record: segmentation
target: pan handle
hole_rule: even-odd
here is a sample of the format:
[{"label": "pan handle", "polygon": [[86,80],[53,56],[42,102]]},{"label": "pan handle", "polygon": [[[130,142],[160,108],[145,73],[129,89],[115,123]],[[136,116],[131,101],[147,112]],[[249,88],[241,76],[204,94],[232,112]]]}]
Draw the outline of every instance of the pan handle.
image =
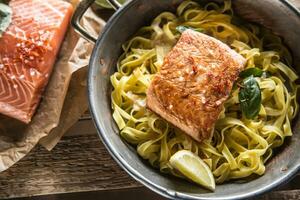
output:
[{"label": "pan handle", "polygon": [[[82,37],[91,42],[94,43],[97,41],[97,38],[89,34],[86,30],[80,23],[80,21],[82,17],[86,11],[95,1],[96,0],[82,0],[79,4],[74,13],[72,18],[71,23],[77,33],[79,33]],[[107,1],[115,10],[119,9],[122,5],[116,0],[107,0]]]},{"label": "pan handle", "polygon": [[122,4],[121,4],[116,0],[107,0],[107,1],[115,10],[119,10],[117,9],[121,8]]},{"label": "pan handle", "polygon": [[80,21],[82,17],[86,11],[95,1],[96,0],[82,0],[77,7],[74,13],[72,18],[71,23],[77,33],[79,33],[82,37],[91,42],[94,43],[97,41],[97,38],[94,37],[87,32],[80,23]]}]

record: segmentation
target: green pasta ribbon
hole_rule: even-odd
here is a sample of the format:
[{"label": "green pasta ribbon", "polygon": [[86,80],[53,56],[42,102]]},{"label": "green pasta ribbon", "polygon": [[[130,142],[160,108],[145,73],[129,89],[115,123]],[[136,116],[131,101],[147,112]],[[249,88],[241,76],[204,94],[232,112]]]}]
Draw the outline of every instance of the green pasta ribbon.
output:
[{"label": "green pasta ribbon", "polygon": [[[292,135],[291,122],[298,112],[297,93],[299,87],[294,81],[299,78],[294,71],[287,65],[291,60],[291,56],[279,37],[268,33],[264,29],[253,24],[235,25],[232,21],[234,14],[231,6],[231,2],[226,0],[222,5],[211,2],[203,6],[193,1],[183,1],[179,6],[176,13],[164,12],[155,18],[149,26],[142,27],[133,38],[123,45],[123,53],[118,60],[117,71],[110,77],[113,88],[111,95],[112,103],[113,117],[120,130],[120,136],[130,143],[136,146],[139,155],[162,172],[172,174],[181,178],[182,175],[173,170],[169,163],[170,156],[179,150],[186,149],[198,155],[207,163],[214,175],[216,182],[220,184],[227,180],[244,178],[254,174],[263,175],[265,171],[265,163],[272,157],[273,149],[283,144],[285,138]],[[159,71],[165,56],[176,43],[181,34],[175,28],[179,26],[183,26],[201,30],[226,43],[247,60],[246,70],[254,67],[264,72],[270,75],[254,77],[261,91],[261,105],[256,118],[250,119],[243,117],[239,102],[239,88],[233,88],[230,96],[224,105],[223,110],[215,126],[215,130],[212,138],[201,143],[197,143],[188,136],[170,125],[164,120],[146,109],[146,92],[154,75]],[[264,33],[263,37],[259,37],[260,33]]]}]

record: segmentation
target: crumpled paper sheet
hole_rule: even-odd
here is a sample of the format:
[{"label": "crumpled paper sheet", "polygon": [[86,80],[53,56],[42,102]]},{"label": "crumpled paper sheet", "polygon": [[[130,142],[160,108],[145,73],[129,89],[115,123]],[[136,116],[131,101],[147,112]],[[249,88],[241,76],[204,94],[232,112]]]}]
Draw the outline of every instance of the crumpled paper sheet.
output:
[{"label": "crumpled paper sheet", "polygon": [[[7,169],[30,152],[33,147],[43,138],[41,144],[50,150],[55,146],[67,129],[74,124],[87,108],[86,89],[87,66],[89,58],[93,45],[82,39],[70,28],[67,34],[59,55],[48,85],[44,92],[41,103],[30,124],[26,125],[16,120],[0,115],[0,172]],[[100,19],[89,9],[83,19],[83,23],[93,35],[97,35],[105,23]],[[78,4],[78,0],[70,0],[74,7]]]},{"label": "crumpled paper sheet", "polygon": [[[88,42],[84,39],[80,38],[67,64],[72,68],[76,68],[81,69],[74,73],[69,87],[68,93],[65,100],[62,113],[60,119],[58,126],[51,131],[49,135],[41,139],[40,142],[46,149],[51,150],[56,145],[67,130],[78,121],[79,117],[88,109],[87,90],[86,91],[87,68],[94,45]],[[102,29],[105,25],[105,22],[101,19],[90,9],[88,9],[83,18],[82,23],[85,28],[89,33],[97,38]]]}]

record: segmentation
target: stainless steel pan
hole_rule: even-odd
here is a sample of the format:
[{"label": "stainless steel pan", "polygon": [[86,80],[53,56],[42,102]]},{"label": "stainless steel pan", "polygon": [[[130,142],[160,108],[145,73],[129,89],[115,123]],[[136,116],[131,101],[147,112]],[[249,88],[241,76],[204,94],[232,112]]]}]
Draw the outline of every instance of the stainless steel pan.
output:
[{"label": "stainless steel pan", "polygon": [[[138,156],[135,149],[122,140],[118,134],[118,129],[112,118],[111,102],[110,101],[111,86],[109,77],[115,70],[116,63],[121,51],[121,45],[126,41],[142,26],[150,22],[155,16],[164,11],[174,11],[181,0],[132,0],[122,7],[114,0],[109,0],[112,6],[117,10],[107,23],[101,35],[98,39],[93,37],[80,26],[79,22],[86,9],[95,1],[93,0],[83,0],[78,7],[73,18],[72,23],[76,30],[85,38],[90,41],[95,42],[95,46],[89,63],[88,93],[90,108],[96,127],[104,145],[119,165],[135,179],[154,191],[168,198],[189,199],[239,199],[252,197],[268,191],[290,180],[300,170],[300,154],[299,150],[300,142],[300,120],[298,116],[294,121],[293,126],[294,135],[279,151],[271,160],[268,164],[265,175],[251,181],[245,183],[233,181],[217,186],[216,191],[212,193],[192,183],[163,174],[154,169]],[[274,32],[283,37],[285,42],[293,52],[295,70],[300,71],[300,12],[285,0],[232,0],[234,6],[235,12],[245,19],[259,23],[269,28]]]}]

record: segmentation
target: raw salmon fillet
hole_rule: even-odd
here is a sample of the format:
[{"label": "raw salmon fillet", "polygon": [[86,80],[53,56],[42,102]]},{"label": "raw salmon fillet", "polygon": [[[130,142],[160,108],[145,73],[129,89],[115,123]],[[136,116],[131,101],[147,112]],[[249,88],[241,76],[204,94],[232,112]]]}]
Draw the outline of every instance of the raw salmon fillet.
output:
[{"label": "raw salmon fillet", "polygon": [[182,35],[178,42],[168,55],[164,58],[164,62],[159,73],[155,75],[147,92],[147,107],[154,112],[196,140],[200,142],[211,137],[214,129],[214,125],[219,116],[223,105],[230,93],[234,82],[245,65],[245,59],[225,44],[214,38],[204,34],[191,30],[186,30]]},{"label": "raw salmon fillet", "polygon": [[17,119],[26,123],[29,123],[39,103],[43,91],[48,82],[55,60],[69,23],[73,10],[71,4],[60,0],[10,0],[9,5],[13,11],[12,22],[7,30],[0,39],[0,113]]}]

